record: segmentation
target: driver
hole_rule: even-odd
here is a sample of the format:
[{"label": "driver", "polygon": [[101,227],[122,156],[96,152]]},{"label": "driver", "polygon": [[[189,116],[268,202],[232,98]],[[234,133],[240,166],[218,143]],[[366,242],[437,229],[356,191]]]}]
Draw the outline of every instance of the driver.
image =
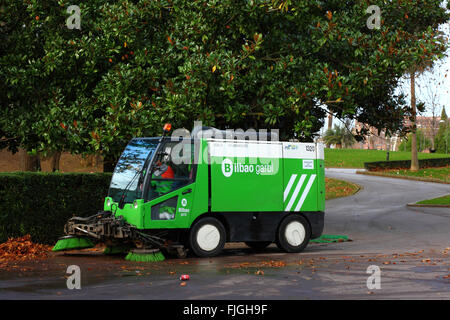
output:
[{"label": "driver", "polygon": [[[156,179],[152,179],[151,183],[152,187],[152,188],[158,196],[168,193],[172,189],[173,181],[163,181]],[[164,165],[161,161],[157,161],[159,162],[156,162],[156,170],[165,170],[161,175],[160,173],[159,178],[166,179],[174,179],[174,172],[172,168],[168,164]],[[156,178],[155,174],[152,178]]]},{"label": "driver", "polygon": [[[152,186],[156,193],[160,195],[166,194],[172,190],[173,185],[173,181],[152,180]],[[174,219],[175,215],[175,208],[170,206],[165,205],[161,205],[159,209],[159,220],[169,220]],[[166,179],[172,179],[175,177],[174,172],[170,165],[166,164],[166,169],[164,166],[159,160],[156,164],[157,170],[165,170],[160,176],[161,178]]]},{"label": "driver", "polygon": [[[161,175],[162,178],[167,179],[173,179],[174,177],[174,172],[170,165],[167,164],[167,169]],[[157,167],[161,167],[162,165],[163,164],[159,161],[156,163]]]}]

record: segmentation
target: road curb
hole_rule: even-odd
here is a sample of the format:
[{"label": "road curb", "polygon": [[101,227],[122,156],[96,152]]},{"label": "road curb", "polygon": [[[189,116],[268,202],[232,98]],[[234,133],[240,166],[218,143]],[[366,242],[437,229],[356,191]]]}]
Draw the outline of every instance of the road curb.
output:
[{"label": "road curb", "polygon": [[360,174],[367,175],[384,177],[391,178],[420,181],[425,182],[429,182],[445,184],[450,184],[450,182],[448,182],[436,179],[431,178],[413,177],[409,176],[397,175],[386,174],[378,172],[362,171],[356,171],[356,174]]},{"label": "road curb", "polygon": [[439,207],[450,208],[450,205],[431,204],[420,204],[414,203],[411,203],[407,204],[407,206],[416,207]]}]

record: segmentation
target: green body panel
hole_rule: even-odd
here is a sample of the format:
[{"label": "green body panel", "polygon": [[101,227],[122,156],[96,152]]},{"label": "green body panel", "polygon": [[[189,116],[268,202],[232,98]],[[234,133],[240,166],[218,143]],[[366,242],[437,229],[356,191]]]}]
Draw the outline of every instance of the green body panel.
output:
[{"label": "green body panel", "polygon": [[[283,172],[280,159],[261,158],[263,159],[251,158],[211,157],[211,211],[220,212],[283,211],[283,204],[281,195],[283,192]],[[231,174],[229,177],[224,174],[224,170],[227,175]]]},{"label": "green body panel", "polygon": [[[134,204],[125,204],[122,209],[118,208],[118,203],[114,202],[111,197],[105,197],[104,208],[105,211],[111,211],[115,212],[115,217],[123,216],[125,220],[129,223],[134,225],[138,228],[143,228],[144,204],[144,199],[139,199],[134,202],[138,204],[137,208],[134,207]],[[108,201],[110,204],[108,207]]]},{"label": "green body panel", "polygon": [[[192,206],[192,202],[194,197],[195,191],[195,187],[196,183],[193,183],[171,192],[158,198],[145,203],[144,208],[144,229],[151,229],[174,228],[189,228],[189,214]],[[161,203],[177,196],[176,207],[174,210],[175,214],[173,219],[166,220],[162,220],[152,219],[152,207],[157,205]],[[182,195],[182,192],[192,188],[193,192]]]},{"label": "green body panel", "polygon": [[[284,203],[283,211],[320,211],[318,208],[318,194],[320,182],[318,177],[320,176],[317,169],[318,167],[318,160],[314,159],[291,159],[283,159],[284,167],[284,189],[282,197],[283,197]],[[305,161],[308,165],[304,165]]]},{"label": "green body panel", "polygon": [[277,212],[324,211],[324,169],[321,149],[317,145],[309,143],[279,142],[261,142],[241,141],[237,142],[225,141],[213,141],[211,147],[211,210],[218,212]]},{"label": "green body panel", "polygon": [[[263,152],[252,150],[259,156],[251,157],[241,157],[222,155],[217,155],[217,150],[224,146],[224,142],[215,142],[216,152],[210,141],[200,140],[200,148],[196,151],[197,161],[197,168],[195,181],[180,188],[147,202],[142,199],[138,199],[132,204],[126,204],[123,209],[119,209],[117,203],[113,203],[111,198],[105,198],[104,211],[114,211],[117,216],[123,216],[126,221],[140,229],[161,229],[190,228],[194,220],[203,214],[210,212],[242,212],[325,211],[325,175],[323,155],[317,157],[314,144],[306,144],[284,143],[263,144]],[[233,149],[237,145],[244,146],[249,143],[241,141],[229,148],[234,152],[239,149]],[[211,174],[211,186],[209,186],[209,174]],[[302,148],[307,149],[300,152]],[[305,153],[307,157],[302,158]]]}]

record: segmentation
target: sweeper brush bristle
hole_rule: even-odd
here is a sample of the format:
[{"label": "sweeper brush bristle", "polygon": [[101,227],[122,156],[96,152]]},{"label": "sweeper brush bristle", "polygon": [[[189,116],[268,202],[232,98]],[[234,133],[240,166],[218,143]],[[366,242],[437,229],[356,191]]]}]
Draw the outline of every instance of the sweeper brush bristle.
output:
[{"label": "sweeper brush bristle", "polygon": [[321,235],[319,238],[313,239],[309,242],[318,243],[326,243],[341,242],[352,241],[345,235]]},{"label": "sweeper brush bristle", "polygon": [[133,250],[128,253],[125,259],[129,261],[142,262],[157,262],[165,260],[165,258],[161,251],[157,250]]},{"label": "sweeper brush bristle", "polygon": [[53,248],[52,251],[56,251],[73,250],[78,249],[89,248],[94,247],[94,244],[90,239],[81,237],[66,237],[68,238],[63,238],[59,239]]}]

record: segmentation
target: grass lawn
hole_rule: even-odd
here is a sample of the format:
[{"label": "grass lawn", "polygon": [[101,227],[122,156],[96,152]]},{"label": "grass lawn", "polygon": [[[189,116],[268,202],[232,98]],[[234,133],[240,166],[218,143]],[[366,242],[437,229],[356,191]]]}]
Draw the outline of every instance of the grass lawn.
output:
[{"label": "grass lawn", "polygon": [[429,168],[424,168],[417,171],[418,172],[413,172],[405,169],[401,169],[382,171],[384,173],[391,175],[404,176],[424,178],[429,178],[439,180],[445,182],[450,182],[450,167],[449,166],[445,167]]},{"label": "grass lawn", "polygon": [[444,196],[432,199],[420,201],[416,203],[418,204],[423,204],[446,205],[450,205],[450,195],[445,195],[447,196]]},{"label": "grass lawn", "polygon": [[[328,167],[357,168],[364,168],[364,162],[385,161],[386,159],[386,151],[380,150],[352,149],[333,149],[325,148],[325,166]],[[395,151],[397,152],[391,151],[390,154],[389,160],[393,161],[396,160],[411,160],[411,152]],[[443,158],[450,157],[450,154],[433,154],[419,153],[418,155],[419,159],[436,158]]]},{"label": "grass lawn", "polygon": [[325,196],[326,200],[334,199],[335,198],[353,195],[355,193],[361,188],[356,184],[341,180],[329,178],[325,178],[325,189],[326,187]]}]

